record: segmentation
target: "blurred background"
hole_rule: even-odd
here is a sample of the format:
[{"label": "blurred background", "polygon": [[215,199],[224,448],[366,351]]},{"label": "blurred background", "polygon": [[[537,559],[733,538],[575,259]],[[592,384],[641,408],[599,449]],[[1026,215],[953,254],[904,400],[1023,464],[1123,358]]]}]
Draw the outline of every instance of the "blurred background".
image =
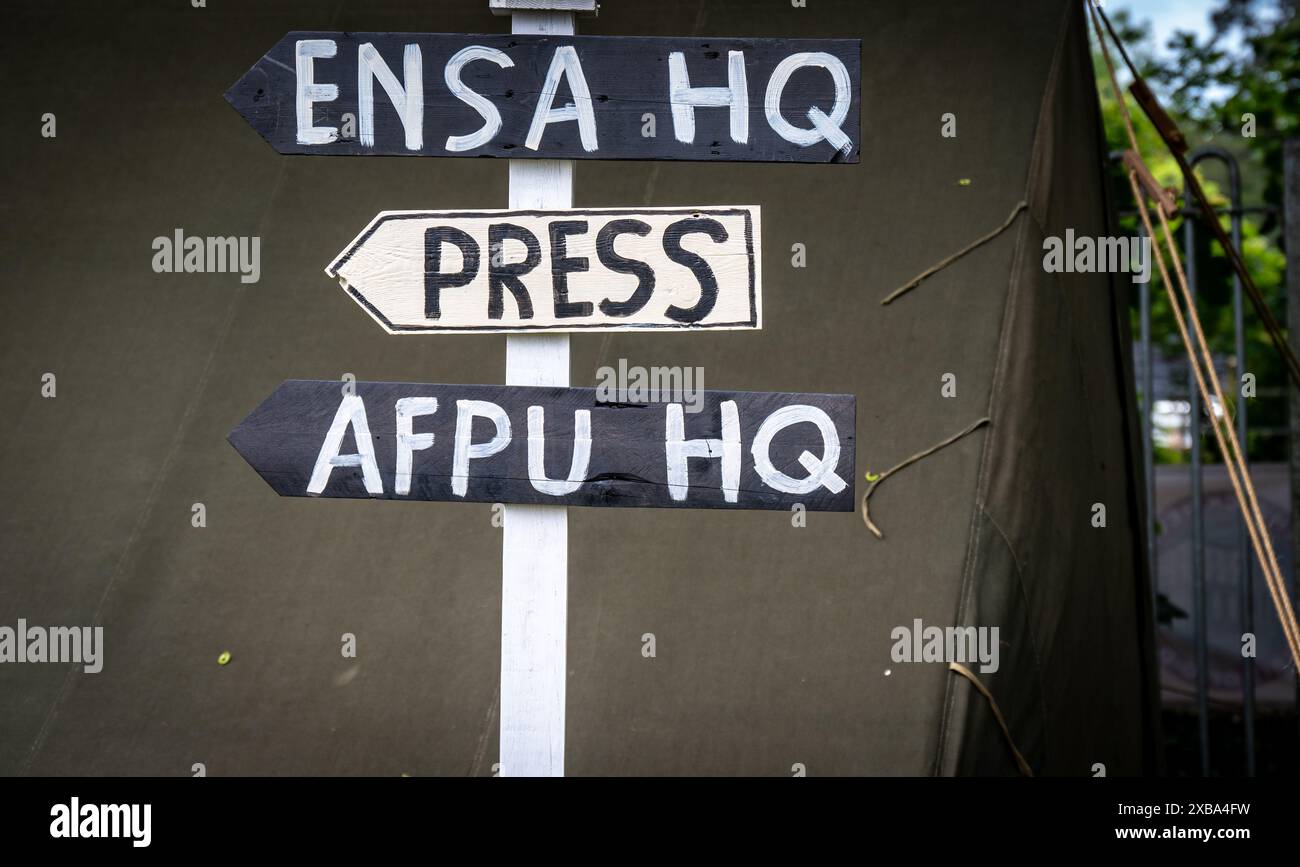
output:
[{"label": "blurred background", "polygon": [[[1155,591],[1168,773],[1194,775],[1297,772],[1296,672],[1289,663],[1281,628],[1248,544],[1224,466],[1196,404],[1195,386],[1159,274],[1154,268],[1150,284],[1135,287],[1131,299],[1137,389],[1147,422],[1149,482],[1155,507],[1149,526]],[[1288,293],[1284,244],[1285,140],[1300,135],[1300,21],[1295,0],[1119,0],[1103,5],[1138,68],[1190,141],[1198,174],[1224,225],[1236,238],[1254,280],[1280,322],[1286,322]],[[1243,312],[1240,289],[1222,249],[1185,203],[1173,225],[1226,395],[1246,448],[1265,517],[1285,576],[1292,576],[1293,472],[1288,466],[1294,433],[1285,368],[1248,301]],[[1130,96],[1140,147],[1159,182],[1182,191],[1178,166]],[[1128,145],[1121,117],[1094,35],[1094,62],[1109,146],[1116,158]],[[1115,159],[1113,195],[1127,233],[1141,233],[1126,180]],[[1257,635],[1258,658],[1242,659],[1242,633]],[[1131,80],[1120,68],[1122,86]]]}]

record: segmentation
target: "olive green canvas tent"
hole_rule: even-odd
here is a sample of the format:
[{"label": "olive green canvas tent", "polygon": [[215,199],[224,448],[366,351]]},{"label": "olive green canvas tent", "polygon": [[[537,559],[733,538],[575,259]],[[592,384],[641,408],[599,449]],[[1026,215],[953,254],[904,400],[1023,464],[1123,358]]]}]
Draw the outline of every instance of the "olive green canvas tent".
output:
[{"label": "olive green canvas tent", "polygon": [[[1013,743],[1036,775],[1139,774],[1157,769],[1154,674],[1127,322],[1130,276],[1044,271],[1044,238],[1112,234],[1098,106],[1081,1],[650,3],[607,0],[582,34],[861,37],[861,163],[829,165],[583,161],[576,166],[575,203],[597,207],[751,203],[763,208],[763,330],[709,334],[576,334],[572,339],[572,384],[591,387],[602,365],[693,366],[711,389],[845,393],[857,396],[857,497],[875,475],[987,418],[988,423],[887,478],[870,497],[875,538],[858,514],[579,508],[570,512],[566,769],[569,774],[790,775],[1017,774]],[[293,29],[504,33],[485,1],[213,3],[206,10],[85,3],[63,12],[24,0],[8,11],[5,212],[0,439],[0,624],[102,625],[105,659],[96,675],[66,664],[0,664],[0,774],[72,774],[248,774],[491,775],[498,748],[501,536],[490,505],[278,498],[227,443],[226,434],[285,378],[502,383],[503,336],[388,336],[321,271],[379,210],[506,207],[507,165],[501,160],[280,157],[221,98],[268,46]],[[1005,717],[1005,735],[987,698],[943,663],[897,662],[897,629],[930,626],[998,626],[998,670],[971,668]],[[261,238],[259,282],[227,273],[155,274],[150,242],[175,231]],[[886,295],[1005,224],[1005,228],[892,301]],[[57,136],[37,136],[34,118],[55,114]],[[44,374],[55,375],[56,397],[42,397]]]}]

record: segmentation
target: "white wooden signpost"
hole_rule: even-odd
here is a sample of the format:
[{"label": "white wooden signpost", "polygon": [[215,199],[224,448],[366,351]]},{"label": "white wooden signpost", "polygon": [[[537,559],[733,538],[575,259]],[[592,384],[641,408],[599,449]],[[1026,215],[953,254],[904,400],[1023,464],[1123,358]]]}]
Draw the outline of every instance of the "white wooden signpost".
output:
[{"label": "white wooden signpost", "polygon": [[[503,776],[564,776],[567,642],[568,513],[563,506],[506,505],[503,522],[500,737],[499,773]],[[568,386],[570,382],[570,350],[568,334],[508,335],[507,341],[506,384],[529,386]],[[573,161],[511,161],[509,165],[509,208],[542,210],[573,207]],[[575,33],[573,12],[516,11],[512,16],[512,33],[560,36]]]},{"label": "white wooden signpost", "polygon": [[[287,381],[230,434],[233,445],[279,494],[503,502],[500,775],[564,775],[567,588],[567,505],[788,509],[796,499],[810,509],[853,509],[855,400],[849,395],[706,392],[701,417],[685,416],[680,405],[600,404],[591,389],[568,389],[570,331],[757,329],[762,326],[760,210],[755,206],[691,206],[672,208],[572,208],[574,158],[854,163],[859,159],[860,40],[577,37],[573,11],[595,12],[596,0],[489,0],[493,13],[512,15],[511,36],[308,32],[286,34],[225,96],[244,118],[281,154],[484,156],[509,158],[509,210],[382,212],[325,270],[391,334],[507,332],[506,387],[359,382],[356,395],[338,396],[336,382]],[[647,114],[661,125],[662,135],[644,134]],[[355,138],[344,134],[347,115],[359,124]],[[496,431],[483,438],[475,421]]]}]

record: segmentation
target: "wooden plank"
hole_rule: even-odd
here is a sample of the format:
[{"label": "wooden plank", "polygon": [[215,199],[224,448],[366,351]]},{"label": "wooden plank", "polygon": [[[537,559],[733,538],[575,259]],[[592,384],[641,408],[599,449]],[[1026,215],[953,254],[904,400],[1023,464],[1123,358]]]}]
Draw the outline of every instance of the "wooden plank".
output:
[{"label": "wooden plank", "polygon": [[287,154],[473,156],[520,158],[703,160],[855,163],[859,161],[860,39],[614,37],[610,36],[301,32],[288,33],[227,92],[226,98],[277,151]]},{"label": "wooden plank", "polygon": [[580,209],[381,212],[325,269],[388,333],[568,331],[746,329],[761,328],[761,232],[759,207],[744,206],[637,209],[597,208]]},{"label": "wooden plank", "polygon": [[280,495],[560,505],[754,509],[789,509],[798,502],[811,511],[853,511],[856,398],[850,395],[709,391],[669,396],[678,402],[647,401],[647,396],[586,388],[356,383],[354,395],[343,394],[339,381],[286,381],[229,434],[232,445]]}]

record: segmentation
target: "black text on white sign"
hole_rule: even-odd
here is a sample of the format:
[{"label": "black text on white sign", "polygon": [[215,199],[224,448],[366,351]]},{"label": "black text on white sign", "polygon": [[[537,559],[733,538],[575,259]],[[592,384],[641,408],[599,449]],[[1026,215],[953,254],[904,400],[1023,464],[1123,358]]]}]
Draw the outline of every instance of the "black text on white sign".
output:
[{"label": "black text on white sign", "polygon": [[761,227],[758,207],[700,207],[661,209],[580,209],[533,211],[430,211],[382,212],[325,270],[390,333],[453,332],[503,332],[650,329],[756,329],[761,327]]}]

